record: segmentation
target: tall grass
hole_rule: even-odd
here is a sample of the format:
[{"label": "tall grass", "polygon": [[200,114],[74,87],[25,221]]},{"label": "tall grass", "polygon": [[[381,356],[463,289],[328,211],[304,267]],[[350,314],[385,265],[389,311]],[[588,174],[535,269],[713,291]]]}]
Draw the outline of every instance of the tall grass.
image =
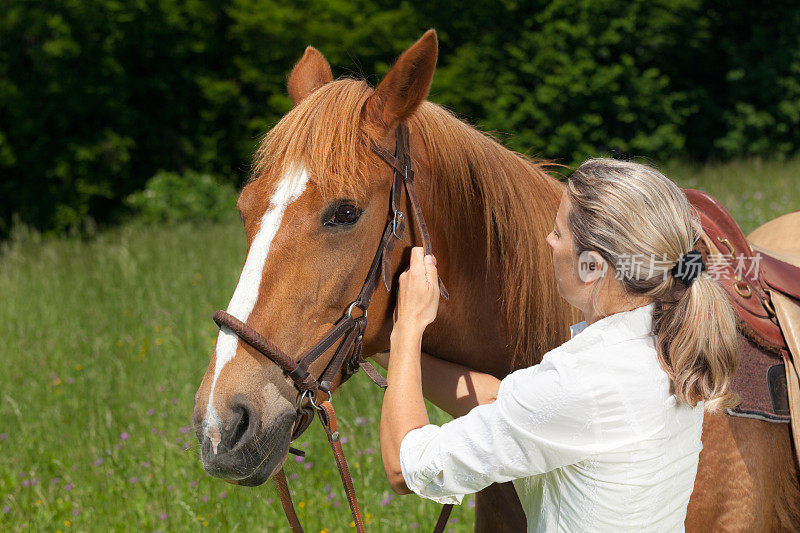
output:
[{"label": "tall grass", "polygon": [[[285,529],[285,521],[271,483],[256,489],[234,487],[204,475],[198,459],[198,447],[190,427],[193,395],[207,366],[216,331],[210,317],[213,310],[227,306],[243,262],[244,240],[239,222],[209,225],[146,226],[136,223],[87,238],[46,239],[19,229],[0,256],[0,530],[92,531],[167,530],[273,531]],[[364,514],[372,531],[429,530],[439,506],[412,496],[394,498],[384,478],[378,451],[378,422],[381,393],[362,375],[349,381],[335,400],[342,434]],[[719,197],[748,231],[770,218],[800,207],[800,161],[775,164],[752,162],[704,167],[677,165],[665,170],[683,186],[702,188]],[[325,437],[315,423],[297,445],[309,452],[304,462],[289,461],[288,470],[299,513],[308,531],[350,531],[348,508]],[[471,531],[473,516],[471,497],[453,513],[452,531]],[[431,409],[433,421],[445,421],[441,412]]]}]

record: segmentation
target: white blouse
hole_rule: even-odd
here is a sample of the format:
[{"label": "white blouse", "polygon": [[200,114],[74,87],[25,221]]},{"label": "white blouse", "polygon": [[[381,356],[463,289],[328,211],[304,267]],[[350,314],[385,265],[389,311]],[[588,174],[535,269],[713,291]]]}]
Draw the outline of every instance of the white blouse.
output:
[{"label": "white blouse", "polygon": [[567,342],[546,354],[540,364],[514,372],[502,380],[495,403],[476,407],[466,415],[440,426],[430,425],[409,432],[401,442],[400,457],[402,473],[408,487],[418,495],[443,503],[460,503],[465,494],[474,493],[492,483],[512,480],[527,517],[528,531],[683,531],[687,505],[693,488],[701,445],[703,402],[693,408],[679,402],[671,392],[669,379],[658,363],[651,327],[654,303],[604,318],[590,325]]}]

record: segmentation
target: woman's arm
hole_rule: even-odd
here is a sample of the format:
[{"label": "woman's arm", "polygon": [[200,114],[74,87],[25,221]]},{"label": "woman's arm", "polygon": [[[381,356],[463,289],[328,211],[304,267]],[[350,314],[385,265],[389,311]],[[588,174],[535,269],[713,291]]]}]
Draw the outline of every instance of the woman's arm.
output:
[{"label": "woman's arm", "polygon": [[[455,418],[464,415],[478,405],[486,404],[495,401],[500,384],[500,380],[489,374],[476,371],[463,365],[446,361],[422,352],[420,361],[422,386],[424,397]],[[389,368],[389,352],[382,352],[371,358],[385,369]]]},{"label": "woman's arm", "polygon": [[421,381],[421,340],[425,327],[435,319],[438,307],[439,293],[435,261],[431,255],[423,259],[423,249],[415,246],[412,250],[409,269],[400,275],[397,303],[397,320],[391,335],[391,355],[389,360],[387,377],[388,385],[383,399],[380,430],[381,454],[386,475],[392,489],[399,493],[409,493],[403,478],[400,463],[400,444],[409,431],[427,425],[429,421],[425,407]]}]

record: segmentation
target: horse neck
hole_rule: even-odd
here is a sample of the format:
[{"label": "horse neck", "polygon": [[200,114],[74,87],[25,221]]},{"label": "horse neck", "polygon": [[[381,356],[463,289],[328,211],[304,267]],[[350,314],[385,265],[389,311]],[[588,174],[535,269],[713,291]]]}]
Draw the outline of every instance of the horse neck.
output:
[{"label": "horse neck", "polygon": [[[509,373],[513,366],[520,367],[538,362],[545,350],[537,351],[538,359],[514,363],[516,340],[522,328],[537,327],[537,320],[508,321],[504,306],[503,283],[510,267],[502,264],[496,251],[498,244],[487,236],[484,208],[476,202],[467,206],[459,206],[436,192],[438,188],[430,183],[420,185],[425,211],[442,278],[450,293],[450,301],[440,303],[440,311],[437,319],[426,332],[422,349],[431,355],[501,377]],[[528,181],[522,189],[534,194],[543,187],[550,198],[537,216],[545,217],[551,224],[557,210],[562,184],[545,174],[531,162],[527,174],[519,178]],[[559,317],[559,331],[533,331],[535,335],[548,336],[543,345],[550,349],[564,341],[572,319],[570,307],[558,297],[555,303],[552,299],[536,306],[537,312],[545,309]],[[545,240],[546,232],[531,242],[537,259],[537,278],[555,288],[549,252]],[[430,176],[430,180],[445,179],[441,176]],[[467,212],[454,213],[455,209],[466,209]],[[537,203],[532,198],[531,207]]]}]

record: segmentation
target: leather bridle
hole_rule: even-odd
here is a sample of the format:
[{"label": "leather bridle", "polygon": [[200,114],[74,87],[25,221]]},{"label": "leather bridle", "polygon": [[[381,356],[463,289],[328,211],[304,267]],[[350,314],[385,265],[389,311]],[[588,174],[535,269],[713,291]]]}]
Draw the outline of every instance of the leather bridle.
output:
[{"label": "leather bridle", "polygon": [[[391,288],[391,258],[396,242],[403,239],[406,215],[401,209],[402,189],[406,191],[423,244],[425,254],[433,253],[428,230],[413,188],[414,173],[410,166],[409,132],[407,126],[402,123],[396,127],[395,155],[371,140],[371,150],[394,170],[390,196],[390,216],[385,226],[381,240],[359,294],[329,331],[296,362],[290,357],[251,327],[225,311],[217,310],[212,317],[219,327],[234,334],[279,367],[291,379],[298,390],[296,423],[293,428],[291,440],[297,439],[309,426],[316,411],[328,437],[346,494],[357,531],[365,531],[352,480],[341,444],[332,400],[331,389],[338,374],[343,382],[361,369],[381,388],[386,388],[387,382],[363,357],[363,336],[367,326],[367,314],[372,297],[380,279],[388,292]],[[294,508],[283,468],[274,476],[284,511],[294,533],[303,532]],[[330,349],[338,340],[339,344],[330,360],[318,377],[313,377],[309,370],[312,364]],[[438,533],[443,530],[453,506],[445,504],[433,532]],[[440,278],[438,282],[441,296],[446,300],[450,297]],[[302,451],[290,447],[290,453],[305,455]],[[352,316],[356,307],[362,312],[359,316]],[[320,391],[326,398],[323,402],[319,398]]]}]

